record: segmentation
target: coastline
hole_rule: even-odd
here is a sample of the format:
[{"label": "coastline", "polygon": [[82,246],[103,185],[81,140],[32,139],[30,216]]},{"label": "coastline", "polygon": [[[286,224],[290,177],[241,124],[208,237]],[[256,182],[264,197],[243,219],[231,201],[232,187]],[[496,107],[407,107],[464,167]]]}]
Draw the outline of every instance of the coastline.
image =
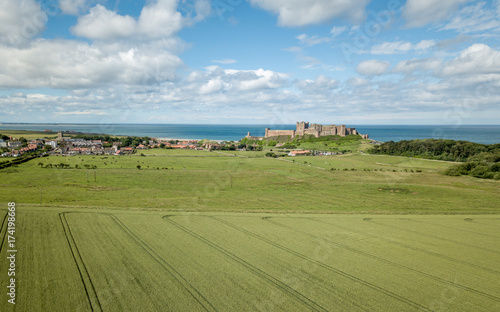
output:
[{"label": "coastline", "polygon": [[[2,123],[0,132],[5,131],[35,131],[42,132],[48,128],[54,132],[46,132],[45,135],[55,135],[57,130],[78,132],[84,134],[110,135],[119,137],[130,136],[159,138],[181,140],[199,140],[206,139],[212,141],[238,141],[245,137],[249,131],[253,136],[264,136],[266,125],[197,125],[123,124],[100,125],[96,124],[61,124],[49,123],[45,124],[21,123]],[[369,138],[378,142],[383,142],[433,138],[438,139],[448,139],[458,141],[466,141],[483,144],[500,144],[500,125],[452,126],[413,126],[397,126],[393,125],[381,126],[352,125],[361,133],[368,134]],[[270,125],[274,130],[287,130],[294,129],[294,125]]]}]

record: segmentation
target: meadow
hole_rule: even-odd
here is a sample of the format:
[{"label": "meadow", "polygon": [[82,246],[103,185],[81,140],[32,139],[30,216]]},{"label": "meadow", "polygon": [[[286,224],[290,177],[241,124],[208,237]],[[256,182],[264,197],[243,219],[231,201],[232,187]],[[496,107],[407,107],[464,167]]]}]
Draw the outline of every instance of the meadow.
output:
[{"label": "meadow", "polygon": [[0,301],[0,311],[378,311],[494,311],[500,309],[499,263],[500,257],[499,181],[447,176],[441,173],[452,164],[448,162],[393,156],[350,154],[332,156],[267,158],[264,152],[203,151],[152,149],[128,156],[52,156],[37,159],[0,171],[0,196],[1,210],[0,281],[7,286],[7,202],[16,202],[17,282],[16,306],[8,303],[6,294]]},{"label": "meadow", "polygon": [[[220,153],[203,151],[160,150],[156,149],[128,156],[52,156],[33,160],[18,166],[1,170],[0,184],[3,190],[0,194],[0,202],[13,201],[33,206],[44,205],[63,207],[83,207],[129,209],[158,209],[192,211],[275,211],[411,213],[497,213],[500,194],[498,181],[485,181],[469,177],[451,177],[439,173],[449,167],[450,163],[411,158],[388,156],[353,154],[319,157],[297,157],[273,158],[259,157],[259,152],[251,152],[246,156],[230,151]],[[66,164],[66,169],[55,168],[60,164]],[[158,156],[146,155],[150,151]]]}]

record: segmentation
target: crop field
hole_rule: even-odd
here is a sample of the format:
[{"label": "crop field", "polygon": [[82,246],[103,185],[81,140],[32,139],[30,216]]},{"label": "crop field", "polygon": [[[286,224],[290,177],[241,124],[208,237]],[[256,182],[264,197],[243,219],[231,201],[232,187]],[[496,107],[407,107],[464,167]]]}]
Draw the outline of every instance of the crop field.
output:
[{"label": "crop field", "polygon": [[0,170],[0,241],[0,280],[8,281],[7,202],[16,202],[16,305],[7,304],[7,294],[0,302],[0,311],[500,311],[500,254],[499,181],[441,175],[450,163],[412,158],[355,154],[320,157],[265,158],[263,152],[156,150],[145,151],[144,155],[47,157]]},{"label": "crop field", "polygon": [[[500,258],[500,217],[493,215],[407,216],[355,214],[351,215],[252,213],[174,213],[115,210],[66,209],[47,207],[22,207],[18,206],[17,304],[7,306],[3,297],[1,311],[498,311],[500,307],[500,269],[498,265]],[[5,254],[6,243],[4,238],[0,255],[0,276],[6,276],[7,260]],[[1,237],[5,237],[5,219],[3,218]]]}]

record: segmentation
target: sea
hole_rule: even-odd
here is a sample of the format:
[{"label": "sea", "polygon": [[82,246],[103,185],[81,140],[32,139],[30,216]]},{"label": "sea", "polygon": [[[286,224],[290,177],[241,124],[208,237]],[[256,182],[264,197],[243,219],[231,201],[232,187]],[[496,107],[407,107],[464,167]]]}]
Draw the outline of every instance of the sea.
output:
[{"label": "sea", "polygon": [[[265,128],[289,130],[295,129],[295,125],[267,125],[263,124],[241,125],[164,124],[101,124],[33,123],[0,123],[0,134],[2,129],[9,130],[23,130],[42,131],[46,130],[59,131],[68,131],[117,135],[142,136],[170,139],[204,139],[224,141],[238,141],[250,132],[252,136],[264,136]],[[347,125],[357,129],[359,133],[368,134],[371,139],[382,142],[432,138],[470,141],[483,144],[493,144],[500,143],[500,125],[463,125],[459,126],[443,125]]]}]

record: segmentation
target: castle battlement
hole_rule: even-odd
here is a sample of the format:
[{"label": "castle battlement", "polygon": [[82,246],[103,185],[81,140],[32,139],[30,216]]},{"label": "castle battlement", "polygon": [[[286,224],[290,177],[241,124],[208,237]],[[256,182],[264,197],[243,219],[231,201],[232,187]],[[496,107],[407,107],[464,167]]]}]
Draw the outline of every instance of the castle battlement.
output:
[{"label": "castle battlement", "polygon": [[333,125],[311,124],[308,122],[300,121],[302,122],[296,122],[296,130],[271,130],[270,128],[266,128],[265,133],[265,138],[275,137],[280,136],[290,136],[291,138],[295,138],[295,136],[312,135],[316,137],[332,135],[346,136],[347,135],[360,135],[364,139],[368,139],[368,134],[361,134],[354,128],[343,125],[339,125],[331,124]]}]

